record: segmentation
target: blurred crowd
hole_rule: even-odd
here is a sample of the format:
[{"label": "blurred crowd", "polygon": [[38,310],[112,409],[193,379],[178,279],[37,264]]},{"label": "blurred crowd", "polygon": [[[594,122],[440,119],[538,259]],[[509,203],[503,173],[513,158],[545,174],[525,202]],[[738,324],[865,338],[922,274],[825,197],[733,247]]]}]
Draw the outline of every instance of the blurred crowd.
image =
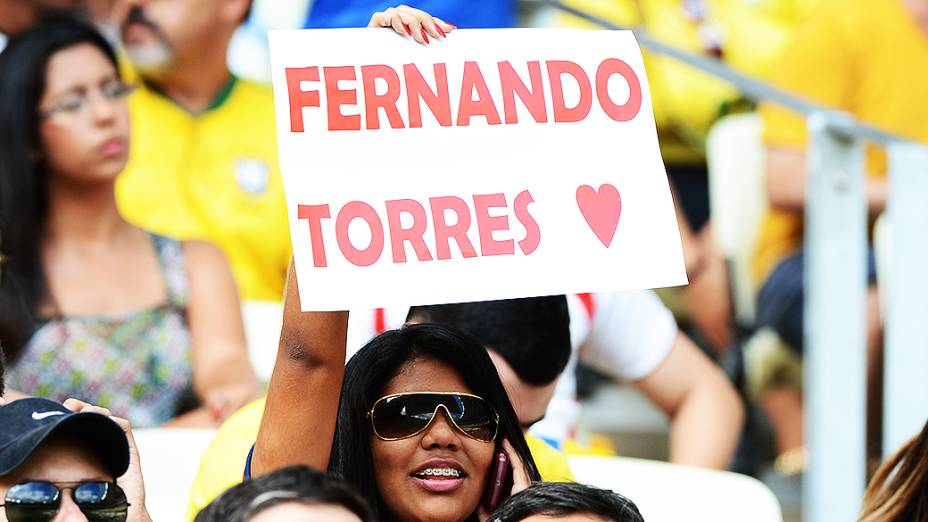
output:
[{"label": "blurred crowd", "polygon": [[[190,492],[189,520],[538,520],[642,520],[632,498],[575,483],[564,453],[614,451],[577,435],[582,411],[577,391],[595,375],[632,386],[670,419],[669,460],[675,464],[744,471],[744,447],[758,444],[748,426],[758,410],[775,441],[761,459],[783,475],[800,475],[806,460],[800,369],[803,344],[804,263],[803,226],[808,135],[803,116],[769,104],[756,106],[728,84],[670,58],[644,52],[661,147],[676,206],[689,284],[679,289],[575,295],[330,313],[301,313],[292,271],[287,213],[277,156],[273,100],[266,67],[266,31],[277,28],[381,27],[424,45],[468,28],[593,26],[538,2],[425,0],[411,7],[369,0],[0,0],[0,374],[0,520],[148,520],[142,474],[131,428],[193,427],[218,429]],[[928,142],[928,1],[915,0],[570,0],[567,4],[691,53],[708,56],[810,101],[850,113],[861,121],[915,141]],[[714,229],[706,141],[716,121],[740,113],[754,113],[763,126],[765,214],[754,238],[751,285],[757,313],[749,324],[736,318],[729,266]],[[867,315],[868,445],[873,479],[862,504],[861,521],[928,520],[928,427],[881,465],[882,341],[874,253],[870,250]],[[247,346],[242,302],[282,302],[283,328],[273,376],[263,383],[251,365],[250,350],[274,354],[274,346]],[[867,201],[872,222],[886,209],[887,154],[871,145],[866,151]],[[745,364],[744,345],[760,331],[773,335],[775,347],[758,365]]]}]

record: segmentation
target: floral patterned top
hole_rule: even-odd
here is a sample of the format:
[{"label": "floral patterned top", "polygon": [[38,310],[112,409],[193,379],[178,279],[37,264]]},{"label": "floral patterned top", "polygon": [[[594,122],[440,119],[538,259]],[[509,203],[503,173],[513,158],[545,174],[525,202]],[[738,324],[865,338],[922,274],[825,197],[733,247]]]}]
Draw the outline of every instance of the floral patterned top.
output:
[{"label": "floral patterned top", "polygon": [[39,326],[20,355],[8,368],[7,387],[60,402],[72,397],[110,409],[116,415],[129,419],[134,427],[152,427],[165,422],[177,415],[179,407],[192,397],[192,370],[190,356],[190,336],[187,321],[188,284],[181,242],[158,235],[150,234],[158,256],[168,293],[167,302],[159,306],[114,317],[72,316],[52,318]]}]

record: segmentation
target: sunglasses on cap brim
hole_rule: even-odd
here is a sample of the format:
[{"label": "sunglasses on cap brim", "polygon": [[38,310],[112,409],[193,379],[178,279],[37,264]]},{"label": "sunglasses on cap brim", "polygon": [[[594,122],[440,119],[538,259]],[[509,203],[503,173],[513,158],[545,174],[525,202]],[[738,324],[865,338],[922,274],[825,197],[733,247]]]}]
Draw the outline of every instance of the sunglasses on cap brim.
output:
[{"label": "sunglasses on cap brim", "polygon": [[443,409],[451,423],[458,431],[470,438],[483,442],[492,442],[496,438],[499,422],[499,416],[491,404],[483,398],[472,394],[452,392],[409,392],[384,396],[377,400],[367,414],[371,421],[374,434],[382,440],[393,441],[411,437],[423,432],[431,425],[440,408]]}]

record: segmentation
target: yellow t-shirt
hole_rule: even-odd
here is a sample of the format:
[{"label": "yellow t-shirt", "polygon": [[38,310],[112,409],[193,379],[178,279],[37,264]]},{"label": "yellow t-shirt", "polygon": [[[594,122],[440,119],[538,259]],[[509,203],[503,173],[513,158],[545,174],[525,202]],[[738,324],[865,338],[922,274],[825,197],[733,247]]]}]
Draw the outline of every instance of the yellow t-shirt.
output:
[{"label": "yellow t-shirt", "polygon": [[[266,399],[259,399],[245,406],[229,418],[219,429],[213,441],[202,456],[199,469],[191,490],[188,503],[187,520],[192,521],[197,513],[228,488],[242,481],[246,458],[257,437]],[[544,481],[574,481],[565,456],[538,438],[528,435],[526,440]]]},{"label": "yellow t-shirt", "polygon": [[[625,27],[642,28],[652,37],[675,48],[695,53],[704,53],[715,41],[722,48],[725,63],[739,71],[762,78],[768,77],[775,65],[774,59],[798,23],[804,19],[817,0],[704,0],[705,13],[702,19],[695,18],[685,8],[683,0],[567,0],[567,4]],[[707,132],[716,119],[730,110],[730,105],[740,97],[738,91],[731,85],[675,59],[654,54],[642,48],[663,155],[667,164],[694,164],[704,162],[703,146]],[[581,27],[595,27],[569,15],[563,15],[557,22],[563,25]]]},{"label": "yellow t-shirt", "polygon": [[118,207],[126,218],[138,226],[178,239],[206,239],[220,247],[230,262],[241,295],[244,299],[280,300],[290,257],[290,247],[285,198],[278,166],[273,100],[270,88],[234,78],[210,109],[196,115],[189,113],[169,99],[142,84],[129,103],[132,120],[132,136],[129,163],[116,184]]},{"label": "yellow t-shirt", "polygon": [[[829,0],[813,13],[778,61],[775,77],[777,85],[800,96],[824,105],[849,112],[863,122],[917,141],[928,143],[928,35],[921,30],[899,0]],[[802,245],[803,221],[801,213],[772,209],[763,221],[753,265],[753,272],[757,282],[762,282],[782,258]],[[804,117],[778,107],[766,104],[761,106],[765,143],[769,146],[804,149],[808,140]],[[886,159],[884,150],[869,146],[866,161],[867,173],[872,176],[886,176]]]}]

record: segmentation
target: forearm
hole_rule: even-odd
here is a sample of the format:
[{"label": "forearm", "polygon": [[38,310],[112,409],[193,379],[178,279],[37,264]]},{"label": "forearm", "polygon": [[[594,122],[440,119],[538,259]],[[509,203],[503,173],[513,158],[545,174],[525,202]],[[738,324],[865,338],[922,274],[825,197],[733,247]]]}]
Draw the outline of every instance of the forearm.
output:
[{"label": "forearm", "polygon": [[[807,200],[808,186],[806,154],[804,150],[781,147],[767,147],[766,152],[766,162],[765,167],[767,179],[767,190],[770,203],[773,208],[799,212],[804,210]],[[888,194],[888,184],[886,178],[875,176],[868,172],[865,175],[864,189],[868,210],[871,216],[877,216],[885,210]]]},{"label": "forearm", "polygon": [[876,217],[885,211],[888,199],[889,188],[887,179],[868,176],[865,181],[865,196],[867,201],[869,216]]},{"label": "forearm", "polygon": [[744,412],[742,403],[732,387],[725,382],[724,386],[714,383],[707,383],[693,391],[680,406],[671,419],[670,448],[670,459],[672,463],[711,468],[726,469],[730,464],[742,431]]}]

